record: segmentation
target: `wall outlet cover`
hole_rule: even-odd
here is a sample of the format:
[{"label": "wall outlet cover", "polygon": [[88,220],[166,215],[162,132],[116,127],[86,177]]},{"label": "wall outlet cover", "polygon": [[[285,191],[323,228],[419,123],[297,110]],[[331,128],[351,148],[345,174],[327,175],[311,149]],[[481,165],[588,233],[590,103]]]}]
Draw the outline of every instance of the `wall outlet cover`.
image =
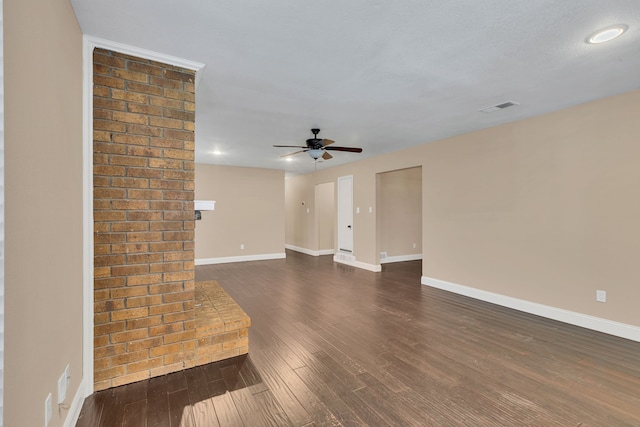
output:
[{"label": "wall outlet cover", "polygon": [[387,256],[387,252],[380,252],[380,259],[385,259]]},{"label": "wall outlet cover", "polygon": [[52,412],[53,414],[52,407],[52,396],[50,392],[45,400],[45,427],[47,427],[49,424],[52,418]]},{"label": "wall outlet cover", "polygon": [[597,290],[596,293],[596,301],[601,302],[606,302],[606,291],[601,290]]},{"label": "wall outlet cover", "polygon": [[66,397],[67,387],[67,379],[66,368],[61,375],[58,380],[57,389],[57,404],[61,404],[65,401]]}]

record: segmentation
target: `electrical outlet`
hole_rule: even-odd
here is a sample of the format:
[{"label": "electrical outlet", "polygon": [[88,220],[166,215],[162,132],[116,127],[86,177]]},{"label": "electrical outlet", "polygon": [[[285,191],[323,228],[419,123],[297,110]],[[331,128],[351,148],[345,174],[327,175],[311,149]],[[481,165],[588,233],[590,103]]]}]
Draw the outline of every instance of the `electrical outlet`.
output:
[{"label": "electrical outlet", "polygon": [[60,377],[59,376],[57,387],[57,401],[58,405],[62,404],[65,401],[66,397],[66,375],[64,371]]},{"label": "electrical outlet", "polygon": [[70,383],[70,377],[71,379],[70,371],[70,367],[68,364],[65,369],[66,383],[66,389],[68,390]]},{"label": "electrical outlet", "polygon": [[66,399],[70,376],[69,371],[69,365],[67,365],[58,380],[58,386],[57,401],[58,405],[63,404]]},{"label": "electrical outlet", "polygon": [[417,245],[415,244],[417,243],[413,243],[413,248],[415,249]]},{"label": "electrical outlet", "polygon": [[601,290],[597,290],[596,293],[596,301],[601,302],[606,302],[606,291]]},{"label": "electrical outlet", "polygon": [[243,250],[244,250],[244,244],[240,244],[240,249]]},{"label": "electrical outlet", "polygon": [[387,256],[387,252],[380,252],[380,259],[385,259]]},{"label": "electrical outlet", "polygon": [[49,424],[52,418],[52,412],[53,414],[52,407],[52,396],[50,392],[45,400],[45,427],[47,427]]}]

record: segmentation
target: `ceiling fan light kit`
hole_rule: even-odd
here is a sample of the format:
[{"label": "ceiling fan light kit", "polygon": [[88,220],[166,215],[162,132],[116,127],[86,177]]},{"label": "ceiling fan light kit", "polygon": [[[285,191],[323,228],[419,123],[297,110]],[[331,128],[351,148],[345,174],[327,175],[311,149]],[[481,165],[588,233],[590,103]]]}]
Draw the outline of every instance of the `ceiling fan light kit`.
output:
[{"label": "ceiling fan light kit", "polygon": [[323,153],[323,150],[321,149],[311,149],[307,151],[308,153],[313,159],[317,159],[321,157]]},{"label": "ceiling fan light kit", "polygon": [[362,148],[354,147],[350,147],[328,146],[334,143],[334,140],[325,139],[321,139],[317,136],[320,131],[317,127],[310,130],[313,133],[314,137],[306,140],[306,146],[273,145],[274,147],[301,148],[302,150],[291,153],[281,156],[282,157],[289,157],[298,153],[307,152],[315,161],[322,157],[322,159],[327,160],[331,159],[333,156],[327,152],[327,150],[336,151],[340,151],[358,153],[362,153]]}]

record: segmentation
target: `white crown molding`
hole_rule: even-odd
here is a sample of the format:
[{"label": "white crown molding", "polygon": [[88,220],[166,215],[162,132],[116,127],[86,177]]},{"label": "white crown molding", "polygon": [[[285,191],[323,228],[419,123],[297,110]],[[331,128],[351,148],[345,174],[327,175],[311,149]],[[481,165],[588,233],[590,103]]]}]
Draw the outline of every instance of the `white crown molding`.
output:
[{"label": "white crown molding", "polygon": [[422,254],[411,254],[411,255],[389,256],[385,257],[387,258],[380,259],[380,264],[385,264],[390,263],[401,262],[418,260],[422,260],[423,257]]},{"label": "white crown molding", "polygon": [[445,281],[428,277],[422,275],[421,284],[455,293],[517,310],[574,325],[616,336],[635,341],[640,342],[640,327],[614,321],[580,313],[528,301]]},{"label": "white crown molding", "polygon": [[84,35],[85,45],[89,45],[91,52],[97,47],[119,52],[125,54],[154,61],[179,67],[196,71],[195,85],[197,86],[206,67],[206,64],[177,57],[157,52],[104,39],[88,35]]},{"label": "white crown molding", "polygon": [[264,260],[282,259],[286,258],[286,253],[273,253],[271,254],[264,254],[241,256],[221,257],[215,258],[211,258],[195,259],[195,266],[202,265],[218,264],[227,263],[242,262]]},{"label": "white crown molding", "polygon": [[285,248],[312,256],[331,255],[335,253],[335,250],[331,249],[321,250],[316,251],[309,249],[304,248],[295,246],[293,245],[285,244]]}]

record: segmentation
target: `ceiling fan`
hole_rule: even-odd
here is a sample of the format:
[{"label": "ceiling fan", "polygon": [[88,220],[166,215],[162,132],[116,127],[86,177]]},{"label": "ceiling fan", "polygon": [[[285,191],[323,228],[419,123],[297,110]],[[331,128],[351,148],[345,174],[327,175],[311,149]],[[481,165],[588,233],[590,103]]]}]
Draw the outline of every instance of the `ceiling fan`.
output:
[{"label": "ceiling fan", "polygon": [[320,131],[320,129],[310,129],[314,136],[314,137],[306,140],[306,146],[273,145],[276,147],[302,148],[302,150],[280,156],[283,157],[288,157],[299,153],[306,152],[315,160],[317,160],[321,157],[325,160],[330,160],[333,156],[326,150],[335,151],[344,151],[346,152],[361,153],[363,148],[351,147],[329,146],[335,142],[333,140],[325,139],[320,139],[317,135]]}]

